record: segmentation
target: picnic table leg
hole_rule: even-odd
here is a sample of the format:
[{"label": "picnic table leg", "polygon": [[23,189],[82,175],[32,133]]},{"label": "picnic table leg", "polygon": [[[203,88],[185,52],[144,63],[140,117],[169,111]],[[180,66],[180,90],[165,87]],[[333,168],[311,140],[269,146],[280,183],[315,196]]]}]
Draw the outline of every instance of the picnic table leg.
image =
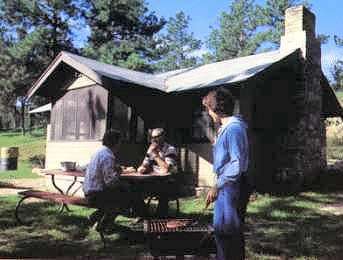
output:
[{"label": "picnic table leg", "polygon": [[22,202],[26,199],[30,197],[31,196],[25,196],[19,200],[16,206],[15,211],[15,217],[19,224],[20,223],[22,225],[24,225],[24,222],[20,219],[19,214],[19,207],[20,207]]},{"label": "picnic table leg", "polygon": [[82,189],[83,182],[79,181],[79,182],[81,185],[75,189],[71,195],[74,196],[81,187]]},{"label": "picnic table leg", "polygon": [[[28,195],[23,197],[18,201],[18,202],[15,209],[15,217],[19,224],[23,225],[27,224],[26,225],[29,223],[24,223],[24,221],[22,221],[19,215],[19,209],[23,202],[25,200],[34,196]],[[63,206],[62,204],[61,207]]]},{"label": "picnic table leg", "polygon": [[77,177],[75,176],[74,175],[74,180],[73,181],[68,188],[65,194],[68,195],[69,193],[69,192],[73,186],[76,182],[77,181]]},{"label": "picnic table leg", "polygon": [[[68,195],[64,193],[63,190],[58,187],[55,182],[55,175],[51,175],[52,181],[53,186],[63,195]],[[62,213],[64,210],[65,208],[67,211],[71,211],[68,206],[64,203],[63,203],[60,208],[59,211],[59,213]],[[70,187],[69,187],[67,191],[68,192]],[[72,185],[74,184],[73,182]]]}]

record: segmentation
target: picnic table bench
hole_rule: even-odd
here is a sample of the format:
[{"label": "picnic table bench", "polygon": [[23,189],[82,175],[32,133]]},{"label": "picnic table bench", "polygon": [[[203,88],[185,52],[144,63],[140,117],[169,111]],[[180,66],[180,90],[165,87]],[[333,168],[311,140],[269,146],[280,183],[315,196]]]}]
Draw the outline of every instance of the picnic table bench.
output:
[{"label": "picnic table bench", "polygon": [[45,191],[35,190],[25,190],[27,191],[18,192],[18,195],[22,196],[22,197],[18,202],[16,206],[15,212],[15,216],[18,222],[24,225],[24,221],[20,218],[19,213],[19,209],[22,204],[24,200],[31,198],[35,198],[49,201],[58,203],[62,205],[65,204],[70,205],[74,205],[92,208],[89,204],[88,205],[87,199],[80,197],[73,196],[57,193]]},{"label": "picnic table bench", "polygon": [[[79,197],[57,193],[45,191],[35,190],[25,190],[27,191],[18,192],[18,195],[22,196],[22,197],[18,202],[15,209],[15,217],[17,221],[21,224],[27,224],[20,218],[19,213],[19,209],[22,204],[24,200],[31,198],[35,198],[49,201],[54,202],[61,204],[62,210],[64,205],[73,205],[85,207],[90,208],[96,208],[88,204],[88,202],[86,198]],[[106,246],[106,242],[105,237],[103,232],[103,228],[101,228],[103,219],[99,222],[100,228],[95,230],[99,233],[99,234],[104,245],[105,246]]]},{"label": "picnic table bench", "polygon": [[[62,213],[65,207],[68,211],[68,205],[73,205],[85,207],[90,208],[96,208],[88,204],[87,198],[74,196],[76,192],[75,191],[69,194],[72,186],[77,182],[77,178],[84,177],[84,172],[76,171],[69,172],[65,172],[60,170],[51,170],[49,171],[45,171],[46,175],[51,177],[51,180],[53,185],[59,193],[55,192],[36,190],[26,190],[18,193],[22,198],[18,202],[15,209],[15,217],[17,221],[21,224],[26,224],[21,218],[19,211],[21,206],[26,199],[33,198],[44,200],[60,204],[61,206],[59,212]],[[145,187],[146,181],[150,184],[149,187],[153,187],[155,188],[161,185],[155,185],[161,183],[168,181],[170,174],[154,174],[150,175],[134,174],[123,174],[119,177],[122,179],[136,184],[139,183],[144,183],[142,187]],[[72,176],[73,180],[65,192],[55,184],[55,175]],[[99,233],[102,241],[105,246],[105,239],[102,228],[96,229]],[[148,205],[152,197],[151,194],[148,198]],[[177,199],[177,209],[179,208],[179,204]],[[159,188],[157,192],[160,193]],[[100,220],[100,227],[102,222]],[[81,183],[83,181],[78,181]],[[156,194],[153,192],[154,196]]]}]

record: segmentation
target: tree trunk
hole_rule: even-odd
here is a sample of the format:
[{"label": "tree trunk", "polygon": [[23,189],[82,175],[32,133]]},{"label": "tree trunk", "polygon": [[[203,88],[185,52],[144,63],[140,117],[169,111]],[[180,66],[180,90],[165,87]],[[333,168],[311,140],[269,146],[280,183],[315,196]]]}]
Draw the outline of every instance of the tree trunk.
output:
[{"label": "tree trunk", "polygon": [[25,123],[25,99],[22,99],[21,102],[21,121],[22,135],[25,135],[26,134]]}]

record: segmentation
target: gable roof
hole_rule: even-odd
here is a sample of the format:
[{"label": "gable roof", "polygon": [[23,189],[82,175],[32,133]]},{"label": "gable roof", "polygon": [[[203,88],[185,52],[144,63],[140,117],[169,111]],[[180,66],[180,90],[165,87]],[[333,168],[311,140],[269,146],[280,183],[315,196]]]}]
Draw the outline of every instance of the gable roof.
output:
[{"label": "gable roof", "polygon": [[[181,69],[157,74],[153,74],[135,71],[104,63],[67,52],[63,51],[57,56],[30,89],[27,94],[27,98],[32,97],[40,88],[45,87],[44,84],[54,72],[62,64],[66,64],[75,70],[97,83],[103,85],[103,79],[110,79],[131,84],[136,87],[144,87],[154,89],[166,93],[173,93],[231,84],[244,81],[260,73],[275,64],[286,62],[296,55],[299,49],[295,49],[288,52],[274,51],[232,59],[208,64],[193,68]],[[329,84],[324,74],[322,72],[321,83],[323,90],[323,110],[322,112],[324,117],[337,116],[343,117],[343,110]]]},{"label": "gable roof", "polygon": [[104,63],[67,52],[63,51],[58,55],[29,90],[27,96],[29,99],[39,88],[43,87],[44,83],[48,78],[61,63],[65,63],[102,86],[104,77],[114,80],[129,83],[135,85],[159,90],[165,92],[176,92],[233,83],[245,80],[257,74],[272,65],[286,58],[297,51],[297,49],[287,53],[278,51],[275,51],[227,60],[204,65],[198,67],[178,70],[157,74],[153,74],[135,71]]}]

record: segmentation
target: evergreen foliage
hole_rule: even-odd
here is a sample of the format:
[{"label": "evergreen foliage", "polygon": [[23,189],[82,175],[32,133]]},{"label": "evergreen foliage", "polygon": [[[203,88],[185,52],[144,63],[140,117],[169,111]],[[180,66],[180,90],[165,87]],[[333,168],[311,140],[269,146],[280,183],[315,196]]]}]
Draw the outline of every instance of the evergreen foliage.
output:
[{"label": "evergreen foliage", "polygon": [[[338,59],[334,64],[331,70],[331,72],[333,79],[333,85],[332,85],[335,90],[343,90],[343,59]],[[336,35],[334,36],[334,40],[337,46],[343,48],[343,38],[341,38]]]},{"label": "evergreen foliage", "polygon": [[200,40],[195,39],[194,35],[188,31],[189,29],[189,21],[192,19],[183,12],[178,12],[175,16],[170,18],[166,26],[166,34],[162,35],[161,39],[161,43],[159,47],[161,51],[161,59],[155,66],[158,71],[168,71],[191,67],[197,65],[198,61],[197,57],[193,55],[195,51],[200,49],[202,44]]},{"label": "evergreen foliage", "polygon": [[219,27],[214,29],[211,33],[208,43],[212,56],[212,60],[218,61],[237,57],[250,55],[260,51],[265,51],[269,49],[276,49],[280,43],[280,38],[284,31],[284,18],[285,10],[290,7],[295,5],[302,4],[308,5],[307,1],[293,0],[267,0],[264,6],[255,4],[255,0],[234,0],[230,6],[228,11],[221,14],[219,22]]},{"label": "evergreen foliage", "polygon": [[156,48],[159,43],[157,39],[156,34],[161,30],[165,23],[164,18],[159,18],[153,13],[148,12],[145,1],[141,0],[84,0],[82,13],[91,31],[87,44],[83,51],[84,55],[101,61],[107,63],[124,67],[135,70],[146,71],[151,71],[151,61],[157,58]]}]

